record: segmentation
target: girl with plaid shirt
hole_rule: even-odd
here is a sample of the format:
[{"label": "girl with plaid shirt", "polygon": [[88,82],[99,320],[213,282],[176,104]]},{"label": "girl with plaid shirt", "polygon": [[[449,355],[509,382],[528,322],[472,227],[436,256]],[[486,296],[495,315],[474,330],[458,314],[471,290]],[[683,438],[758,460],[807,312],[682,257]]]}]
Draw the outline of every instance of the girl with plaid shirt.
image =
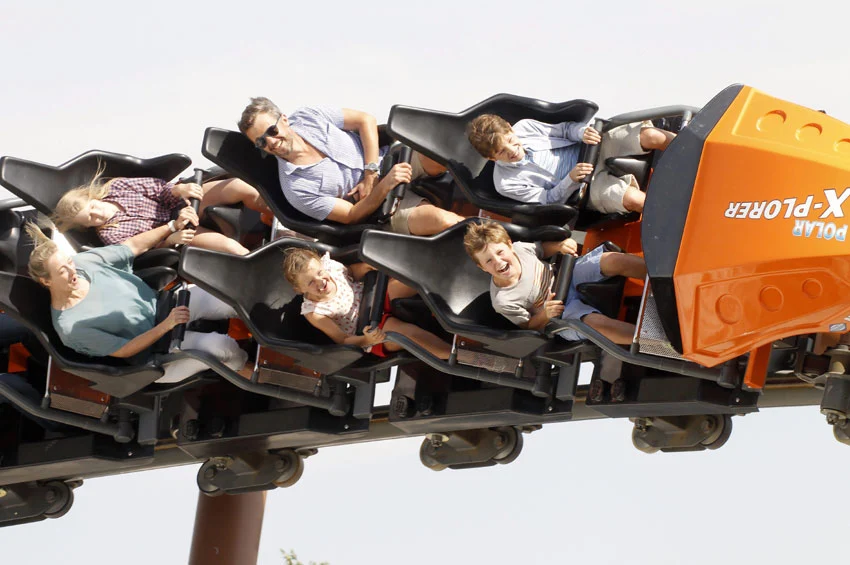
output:
[{"label": "girl with plaid shirt", "polygon": [[241,255],[249,251],[236,241],[216,232],[197,227],[199,223],[198,215],[189,205],[189,198],[201,199],[201,213],[206,206],[239,203],[263,213],[269,211],[256,190],[239,179],[230,179],[208,182],[202,186],[192,183],[172,183],[156,178],[114,178],[104,182],[101,169],[89,184],[69,191],[61,198],[51,218],[59,230],[94,228],[105,245],[118,244],[133,236],[167,224],[172,232],[158,246],[171,246],[185,244]]}]

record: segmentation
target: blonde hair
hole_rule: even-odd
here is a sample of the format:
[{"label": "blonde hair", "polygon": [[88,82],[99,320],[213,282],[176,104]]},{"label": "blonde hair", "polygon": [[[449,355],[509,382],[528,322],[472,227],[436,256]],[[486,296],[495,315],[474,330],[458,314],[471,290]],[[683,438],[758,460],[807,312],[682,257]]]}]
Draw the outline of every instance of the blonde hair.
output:
[{"label": "blonde hair", "polygon": [[69,230],[81,227],[75,220],[76,216],[87,203],[92,200],[103,200],[109,193],[111,183],[114,179],[103,180],[103,175],[106,166],[98,162],[98,167],[92,180],[86,184],[70,190],[62,196],[50,218],[58,230],[63,233]]},{"label": "blonde hair", "polygon": [[468,125],[466,131],[468,139],[475,149],[484,157],[488,159],[492,158],[502,147],[503,141],[503,136],[512,132],[511,125],[505,120],[499,116],[492,114],[483,114],[472,120]]},{"label": "blonde hair", "polygon": [[465,251],[478,265],[476,254],[484,250],[491,243],[503,243],[509,245],[512,243],[510,237],[504,227],[497,222],[486,220],[480,223],[471,223],[468,227],[463,240]]},{"label": "blonde hair", "polygon": [[38,226],[32,222],[28,222],[25,226],[25,230],[27,234],[32,240],[34,247],[30,255],[28,263],[28,271],[31,278],[43,285],[42,279],[51,279],[46,266],[47,261],[58,251],[58,247],[56,243],[46,236]]},{"label": "blonde hair", "polygon": [[297,277],[309,264],[312,259],[321,262],[321,258],[315,251],[305,248],[290,248],[285,251],[285,257],[283,265],[284,278],[291,284],[296,291],[300,293],[297,283]]}]

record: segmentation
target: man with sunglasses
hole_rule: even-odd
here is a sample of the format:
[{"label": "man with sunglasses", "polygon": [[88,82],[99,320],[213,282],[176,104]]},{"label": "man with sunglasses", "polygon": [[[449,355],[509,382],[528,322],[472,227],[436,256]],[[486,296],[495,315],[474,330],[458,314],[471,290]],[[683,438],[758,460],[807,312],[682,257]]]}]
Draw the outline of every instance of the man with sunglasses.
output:
[{"label": "man with sunglasses", "polygon": [[[286,198],[296,209],[319,221],[329,220],[345,224],[363,223],[380,208],[390,190],[399,184],[411,182],[419,177],[441,175],[446,168],[415,152],[411,163],[398,163],[383,179],[378,179],[380,161],[389,147],[379,147],[377,121],[369,113],[348,109],[313,107],[299,108],[286,117],[269,98],[257,97],[246,107],[238,124],[240,129],[259,149],[277,157],[281,187]],[[389,223],[393,232],[426,236],[437,233],[464,219],[452,212],[437,207],[408,190]]]}]

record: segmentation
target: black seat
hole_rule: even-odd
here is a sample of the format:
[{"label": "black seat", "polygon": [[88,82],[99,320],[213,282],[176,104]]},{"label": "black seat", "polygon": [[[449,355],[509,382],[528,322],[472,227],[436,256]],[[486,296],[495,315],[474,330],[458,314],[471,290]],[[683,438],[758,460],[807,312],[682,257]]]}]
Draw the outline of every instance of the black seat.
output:
[{"label": "black seat", "polygon": [[367,229],[381,227],[376,224],[357,224],[347,225],[328,221],[320,222],[296,210],[285,198],[280,187],[277,160],[271,156],[264,158],[251,142],[242,133],[215,128],[207,128],[203,141],[202,152],[207,158],[257,189],[276,216],[285,227],[331,245],[342,246],[358,242],[363,232]]},{"label": "black seat", "polygon": [[92,357],[81,354],[65,346],[61,341],[52,324],[49,292],[30,278],[10,273],[0,273],[0,308],[26,326],[36,337],[57,364],[66,371],[91,381],[91,388],[119,398],[124,398],[162,377],[163,370],[154,357],[141,365],[131,365],[121,359],[110,357]]},{"label": "black seat", "polygon": [[645,189],[649,176],[652,164],[652,153],[645,155],[622,156],[606,158],[605,165],[614,175],[619,176],[634,175],[640,187]]},{"label": "black seat", "polygon": [[[0,158],[0,184],[45,215],[51,215],[60,199],[67,191],[90,181],[100,166],[104,167],[104,177],[150,177],[171,179],[192,163],[188,156],[180,154],[170,154],[148,159],[142,159],[122,154],[93,150],[76,157],[56,167],[7,156]],[[175,249],[153,249],[135,259],[134,266],[138,269],[154,266],[174,266],[179,258]],[[71,230],[64,235],[75,250],[103,246],[94,230]]]},{"label": "black seat", "polygon": [[[575,286],[582,301],[598,309],[603,315],[617,319],[622,301],[626,278],[622,276],[614,276],[601,281],[581,283]],[[601,244],[606,252],[623,252],[622,248],[610,241],[606,241]]]},{"label": "black seat", "polygon": [[[29,257],[33,247],[31,242],[27,237],[23,237],[25,224],[30,221],[35,221],[37,214],[34,210],[19,211],[11,210],[2,210],[0,214],[0,271],[15,274],[26,274]],[[50,237],[50,230],[45,232]]]},{"label": "black seat", "polygon": [[512,124],[522,119],[530,118],[550,123],[569,121],[588,122],[598,109],[597,105],[587,100],[575,100],[556,104],[508,94],[499,94],[456,114],[397,105],[392,108],[387,126],[390,134],[421,153],[448,167],[459,187],[470,201],[479,207],[511,218],[513,223],[528,226],[573,224],[578,215],[578,209],[564,204],[542,205],[519,202],[501,195],[496,191],[493,181],[493,163],[482,157],[469,142],[466,135],[467,124],[478,115],[488,113],[497,114]]},{"label": "black seat", "polygon": [[[481,220],[468,219],[437,235],[429,237],[406,236],[387,232],[369,231],[364,235],[360,249],[362,259],[417,290],[445,330],[482,342],[488,349],[518,358],[526,357],[548,341],[540,332],[519,329],[492,308],[489,291],[491,277],[480,269],[465,253],[463,239],[468,224]],[[513,240],[535,241],[564,239],[570,236],[569,230],[551,226],[535,230],[511,224],[503,224]]]},{"label": "black seat", "polygon": [[284,278],[282,268],[285,249],[292,247],[310,248],[321,254],[329,252],[333,258],[343,263],[358,262],[356,249],[341,250],[321,243],[314,243],[298,239],[282,238],[268,244],[246,256],[237,256],[195,248],[186,248],[180,263],[180,275],[234,307],[259,344],[292,357],[298,365],[326,374],[333,374],[355,363],[365,355],[360,347],[336,344],[322,332],[310,324],[300,313],[302,298]]}]

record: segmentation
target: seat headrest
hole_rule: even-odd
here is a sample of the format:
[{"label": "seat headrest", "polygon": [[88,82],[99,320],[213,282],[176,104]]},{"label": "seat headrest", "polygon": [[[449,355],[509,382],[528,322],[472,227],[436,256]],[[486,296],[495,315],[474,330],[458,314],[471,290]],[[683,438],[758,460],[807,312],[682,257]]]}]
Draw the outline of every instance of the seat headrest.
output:
[{"label": "seat headrest", "polygon": [[[36,221],[37,212],[33,210],[17,211],[11,210],[0,211],[0,271],[8,273],[26,274],[29,257],[33,247],[32,243],[26,234],[23,228],[28,221]],[[46,235],[51,236],[52,230],[43,228]]]}]

